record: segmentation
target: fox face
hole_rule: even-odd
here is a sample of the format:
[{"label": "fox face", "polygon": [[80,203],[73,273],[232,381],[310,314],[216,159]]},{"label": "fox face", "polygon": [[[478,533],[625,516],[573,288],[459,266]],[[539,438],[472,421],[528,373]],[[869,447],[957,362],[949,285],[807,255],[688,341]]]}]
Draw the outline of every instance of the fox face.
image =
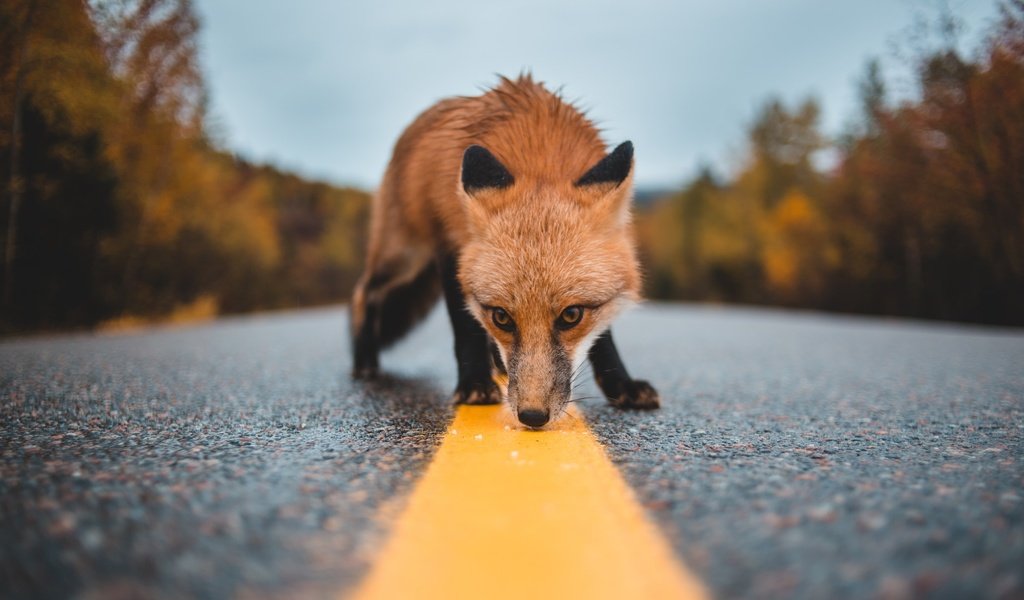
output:
[{"label": "fox face", "polygon": [[460,196],[466,212],[469,235],[459,257],[458,278],[465,295],[467,308],[495,342],[508,373],[507,401],[514,414],[527,426],[540,427],[563,412],[571,398],[575,377],[581,370],[594,339],[607,329],[619,311],[638,299],[640,276],[630,229],[629,209],[633,146],[627,141],[574,181],[541,181],[509,172],[498,158],[480,146],[471,146],[463,156]]}]

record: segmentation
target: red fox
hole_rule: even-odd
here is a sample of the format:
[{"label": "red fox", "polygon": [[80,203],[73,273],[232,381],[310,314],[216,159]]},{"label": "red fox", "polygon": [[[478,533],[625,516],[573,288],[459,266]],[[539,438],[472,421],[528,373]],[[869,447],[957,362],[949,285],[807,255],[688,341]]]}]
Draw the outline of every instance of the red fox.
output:
[{"label": "red fox", "polygon": [[372,207],[366,267],[353,293],[350,318],[355,378],[370,378],[379,370],[379,351],[402,337],[428,312],[443,291],[454,334],[459,379],[453,397],[454,403],[481,404],[500,403],[505,395],[510,409],[526,427],[539,428],[560,415],[571,400],[573,381],[588,357],[599,387],[614,407],[658,408],[660,398],[650,383],[630,377],[613,342],[609,327],[616,314],[639,298],[640,275],[631,226],[633,147],[627,140],[608,154],[596,128],[581,112],[526,74],[513,81],[506,78],[481,96],[444,99],[420,115],[399,138]]}]

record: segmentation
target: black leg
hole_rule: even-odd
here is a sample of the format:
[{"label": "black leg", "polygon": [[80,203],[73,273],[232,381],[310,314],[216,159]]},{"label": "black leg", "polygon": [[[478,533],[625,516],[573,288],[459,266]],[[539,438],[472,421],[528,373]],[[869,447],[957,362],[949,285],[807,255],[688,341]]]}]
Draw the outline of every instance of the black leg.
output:
[{"label": "black leg", "polygon": [[452,399],[457,404],[495,404],[501,401],[501,392],[493,380],[491,373],[491,342],[487,333],[466,308],[464,295],[457,278],[457,260],[453,255],[440,259],[440,269],[445,299],[455,338],[455,352],[458,368],[458,383]]},{"label": "black leg", "polygon": [[360,379],[370,379],[377,375],[379,368],[379,346],[377,333],[379,328],[379,307],[374,303],[367,303],[364,307],[363,319],[356,332],[353,339],[353,349],[354,361],[353,376]]},{"label": "black leg", "polygon": [[593,368],[596,382],[612,405],[621,408],[638,408],[647,409],[658,408],[660,403],[657,391],[646,381],[633,379],[629,375],[612,340],[610,329],[599,336],[589,351],[589,359]]},{"label": "black leg", "polygon": [[[393,279],[393,269],[384,268],[370,274],[359,282],[351,309],[350,317],[354,325],[352,343],[354,361],[353,376],[358,379],[371,379],[377,376],[379,369],[379,356],[381,348],[381,341],[380,337],[384,302],[379,293]],[[355,318],[359,312],[362,317],[361,322]]]}]

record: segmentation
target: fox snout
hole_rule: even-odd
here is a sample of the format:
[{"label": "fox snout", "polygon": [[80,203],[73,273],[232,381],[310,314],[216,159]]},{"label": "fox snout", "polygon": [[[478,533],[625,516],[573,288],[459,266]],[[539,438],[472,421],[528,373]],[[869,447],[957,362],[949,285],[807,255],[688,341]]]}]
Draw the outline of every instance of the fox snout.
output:
[{"label": "fox snout", "polygon": [[538,347],[530,348],[514,349],[508,359],[508,399],[510,407],[521,423],[529,427],[538,428],[546,424],[553,418],[558,416],[570,399],[571,391],[571,362],[563,348],[557,344],[549,342]]}]

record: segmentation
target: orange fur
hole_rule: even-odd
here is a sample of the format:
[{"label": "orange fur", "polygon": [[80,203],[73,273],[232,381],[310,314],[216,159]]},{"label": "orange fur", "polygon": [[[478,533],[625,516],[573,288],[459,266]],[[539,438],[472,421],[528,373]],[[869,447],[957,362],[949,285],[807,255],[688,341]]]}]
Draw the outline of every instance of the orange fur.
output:
[{"label": "orange fur", "polygon": [[[467,306],[496,342],[507,362],[513,340],[492,323],[486,307],[497,306],[506,309],[518,325],[524,358],[520,378],[510,383],[509,397],[514,408],[528,405],[552,408],[545,386],[545,367],[554,319],[568,306],[579,305],[589,307],[580,326],[558,334],[559,342],[576,367],[586,356],[587,347],[622,307],[638,298],[640,280],[629,216],[632,173],[621,183],[578,186],[574,183],[606,155],[606,148],[593,124],[577,109],[527,75],[514,81],[502,78],[498,86],[477,97],[460,97],[443,100],[420,115],[400,137],[374,203],[366,273],[353,299],[353,323],[358,326],[370,294],[383,295],[413,280],[440,255],[458,256],[458,279],[465,293]],[[479,190],[471,194],[462,189],[460,174],[463,152],[474,143],[488,149],[515,178],[508,188]],[[388,273],[389,285],[367,292],[367,281],[376,273]]]}]

